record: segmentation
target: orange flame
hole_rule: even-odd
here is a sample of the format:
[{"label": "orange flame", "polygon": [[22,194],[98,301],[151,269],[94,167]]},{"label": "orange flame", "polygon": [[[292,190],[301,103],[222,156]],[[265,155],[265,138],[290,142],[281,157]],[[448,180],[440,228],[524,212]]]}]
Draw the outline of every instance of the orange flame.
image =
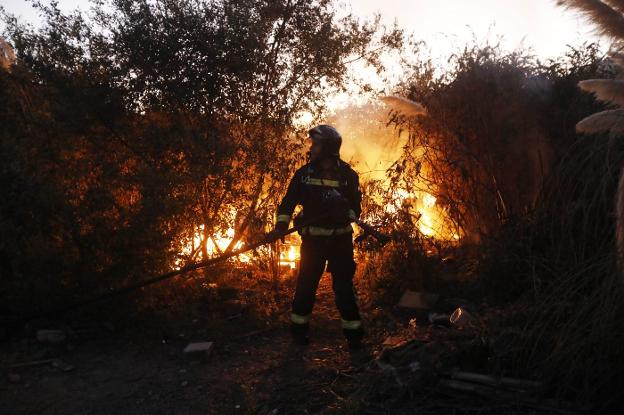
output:
[{"label": "orange flame", "polygon": [[[212,258],[217,256],[224,252],[233,240],[235,235],[235,230],[232,228],[227,229],[225,233],[212,235],[213,236],[206,241],[202,241],[203,237],[202,237],[204,226],[200,225],[190,240],[185,240],[181,241],[182,248],[180,252],[182,256],[189,256],[195,251],[202,248],[202,243],[204,244],[209,258]],[[251,261],[251,257],[244,253],[243,253],[235,257],[237,261],[247,263]],[[239,241],[234,245],[234,249],[240,249],[243,245],[243,241]],[[182,265],[182,260],[177,260],[175,264],[176,269]]]},{"label": "orange flame", "polygon": [[452,230],[451,222],[445,209],[438,205],[436,197],[425,191],[418,191],[413,194],[403,189],[400,189],[394,192],[394,202],[386,206],[387,212],[396,212],[399,206],[406,201],[413,201],[411,209],[413,213],[418,215],[417,229],[424,235],[435,239],[449,241],[454,240],[456,241],[460,239],[460,235]]},{"label": "orange flame", "polygon": [[292,270],[296,268],[299,260],[299,253],[297,249],[297,245],[293,243],[287,243],[283,245],[284,249],[280,251],[279,265],[288,267]]}]

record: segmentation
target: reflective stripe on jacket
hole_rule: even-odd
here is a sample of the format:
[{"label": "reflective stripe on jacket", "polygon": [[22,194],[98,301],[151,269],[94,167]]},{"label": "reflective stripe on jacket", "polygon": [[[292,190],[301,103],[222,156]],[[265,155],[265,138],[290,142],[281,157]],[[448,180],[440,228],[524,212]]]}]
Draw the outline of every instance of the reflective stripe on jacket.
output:
[{"label": "reflective stripe on jacket", "polygon": [[[328,179],[319,177],[318,172],[314,165],[309,163],[297,170],[290,181],[288,189],[277,210],[277,222],[289,223],[295,208],[299,204],[303,206],[304,222],[317,217],[300,230],[300,235],[312,235],[327,236],[348,234],[353,231],[350,222],[358,218],[361,212],[361,200],[362,196],[359,190],[359,177],[349,164],[339,159],[338,175],[339,179]],[[329,217],[327,213],[328,207],[328,194],[337,191],[347,202],[344,218]]]}]

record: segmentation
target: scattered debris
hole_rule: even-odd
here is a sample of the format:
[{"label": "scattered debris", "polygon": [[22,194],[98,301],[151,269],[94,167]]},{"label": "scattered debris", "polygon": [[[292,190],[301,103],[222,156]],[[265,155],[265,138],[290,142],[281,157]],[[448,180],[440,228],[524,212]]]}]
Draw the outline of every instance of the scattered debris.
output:
[{"label": "scattered debris", "polygon": [[543,389],[543,383],[541,382],[529,380],[519,379],[505,377],[499,378],[483,374],[467,372],[456,371],[451,374],[452,379],[471,382],[478,383],[494,387],[502,386],[520,391],[539,391]]},{"label": "scattered debris", "polygon": [[[486,375],[470,373],[464,373],[467,378],[488,382],[488,385],[481,384],[468,381],[452,379],[443,379],[438,383],[441,387],[452,390],[471,394],[475,394],[488,399],[496,400],[519,406],[523,406],[544,411],[548,411],[549,413],[578,414],[582,413],[577,406],[571,403],[559,400],[544,398],[539,396],[535,393],[516,390],[513,386],[511,389],[505,388],[501,381],[494,385],[489,383],[493,380],[496,381],[496,379]],[[533,387],[537,385],[542,386],[540,382],[531,381],[519,379],[509,379],[513,385],[520,385]]]},{"label": "scattered debris", "polygon": [[390,336],[386,338],[382,344],[382,346],[387,347],[396,347],[407,342],[400,336]]},{"label": "scattered debris", "polygon": [[431,309],[437,302],[439,298],[438,294],[419,292],[407,290],[405,291],[398,304],[399,307],[407,308],[422,309]]},{"label": "scattered debris", "polygon": [[385,363],[380,360],[375,360],[375,363],[383,372],[391,375],[399,386],[402,387],[405,385],[398,373],[397,369],[392,365]]},{"label": "scattered debris", "polygon": [[192,343],[188,344],[184,350],[184,354],[200,355],[204,355],[205,357],[209,357],[214,347],[214,342],[198,342],[196,343]]},{"label": "scattered debris", "polygon": [[468,328],[474,326],[475,320],[474,316],[467,311],[463,307],[458,307],[450,316],[449,320],[453,327],[460,329]]},{"label": "scattered debris", "polygon": [[43,343],[58,344],[63,342],[68,338],[65,332],[61,330],[37,330],[36,337],[39,342]]},{"label": "scattered debris", "polygon": [[[543,382],[535,380],[493,376],[489,374],[479,373],[456,369],[449,369],[454,363],[459,361],[473,343],[462,330],[447,330],[438,332],[439,340],[427,342],[409,341],[393,348],[385,348],[378,356],[372,365],[367,367],[365,376],[378,378],[367,383],[371,386],[358,392],[363,400],[365,409],[369,404],[374,409],[374,403],[379,396],[402,396],[405,391],[421,391],[428,396],[438,391],[459,401],[471,401],[476,397],[491,401],[491,406],[509,405],[515,408],[522,407],[559,413],[578,414],[578,408],[574,408],[570,403],[560,402],[545,395],[546,389]],[[454,318],[455,322],[479,323],[475,316],[471,316],[461,309]],[[383,344],[392,344],[396,338],[390,336]],[[441,317],[430,312],[432,321]],[[449,316],[445,315],[449,322]]]}]

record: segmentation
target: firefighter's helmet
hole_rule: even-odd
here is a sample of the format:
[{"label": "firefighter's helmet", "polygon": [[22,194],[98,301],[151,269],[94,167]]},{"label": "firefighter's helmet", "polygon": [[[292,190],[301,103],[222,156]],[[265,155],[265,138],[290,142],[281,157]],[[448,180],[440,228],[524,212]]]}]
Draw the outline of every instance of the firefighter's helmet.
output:
[{"label": "firefighter's helmet", "polygon": [[318,140],[321,144],[323,154],[330,156],[339,157],[339,152],[342,142],[342,138],[339,132],[333,127],[329,125],[322,124],[313,128],[308,132],[311,139],[315,141]]}]

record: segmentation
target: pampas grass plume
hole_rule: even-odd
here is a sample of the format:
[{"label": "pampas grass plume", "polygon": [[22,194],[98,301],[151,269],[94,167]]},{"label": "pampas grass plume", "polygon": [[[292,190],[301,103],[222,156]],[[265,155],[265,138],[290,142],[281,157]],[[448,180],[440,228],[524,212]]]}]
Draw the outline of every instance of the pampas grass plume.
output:
[{"label": "pampas grass plume", "polygon": [[[624,17],[621,12],[616,9],[615,3],[621,4],[623,1],[611,1],[603,2],[599,0],[557,0],[559,5],[581,12],[583,14],[598,26],[598,30],[599,34],[619,39],[624,39]],[[611,7],[608,3],[612,3],[615,5]]]},{"label": "pampas grass plume", "polygon": [[581,81],[578,84],[581,89],[588,92],[593,93],[598,100],[624,106],[624,80],[602,79],[590,79]]},{"label": "pampas grass plume", "polygon": [[624,109],[618,109],[614,110],[609,110],[590,115],[582,120],[575,126],[578,133],[589,134],[594,134],[606,132],[610,132],[613,135],[624,135]]}]

